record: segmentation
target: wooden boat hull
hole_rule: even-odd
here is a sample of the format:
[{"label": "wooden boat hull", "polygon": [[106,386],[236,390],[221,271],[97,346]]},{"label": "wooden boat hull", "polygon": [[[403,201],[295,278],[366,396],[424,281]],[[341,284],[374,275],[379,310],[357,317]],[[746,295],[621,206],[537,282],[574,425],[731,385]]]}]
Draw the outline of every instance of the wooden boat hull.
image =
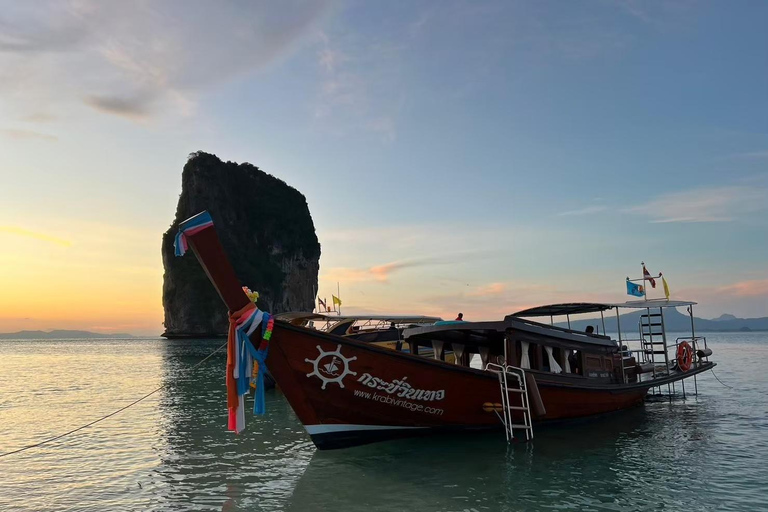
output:
[{"label": "wooden boat hull", "polygon": [[[278,322],[273,334],[267,366],[315,444],[321,449],[341,448],[387,439],[422,435],[442,431],[489,429],[501,429],[502,425],[492,406],[501,402],[500,386],[495,374],[416,356]],[[531,371],[535,377],[546,413],[534,418],[538,422],[588,416],[614,411],[642,404],[650,383],[624,386],[592,384],[582,377]]]}]

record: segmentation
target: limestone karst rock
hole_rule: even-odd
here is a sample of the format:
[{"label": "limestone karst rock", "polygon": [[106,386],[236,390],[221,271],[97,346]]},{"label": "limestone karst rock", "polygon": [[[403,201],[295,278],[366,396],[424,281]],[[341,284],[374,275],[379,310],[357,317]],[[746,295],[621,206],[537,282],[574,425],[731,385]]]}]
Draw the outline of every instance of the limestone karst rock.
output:
[{"label": "limestone karst rock", "polygon": [[199,152],[191,154],[182,174],[182,190],[173,224],[163,236],[162,251],[164,270],[163,295],[165,337],[199,337],[223,335],[227,330],[227,311],[194,256],[174,257],[173,242],[180,222],[204,210],[210,212],[224,247],[241,282],[260,294],[258,305],[261,309],[274,313],[312,310],[318,279],[320,247],[305,197],[299,191],[248,163],[223,162],[215,155]]}]

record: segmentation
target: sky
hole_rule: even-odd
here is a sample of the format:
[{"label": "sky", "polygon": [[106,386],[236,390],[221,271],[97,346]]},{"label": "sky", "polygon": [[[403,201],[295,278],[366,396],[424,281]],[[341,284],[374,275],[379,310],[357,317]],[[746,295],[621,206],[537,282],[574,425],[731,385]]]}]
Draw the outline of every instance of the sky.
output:
[{"label": "sky", "polygon": [[0,331],[64,328],[155,335],[163,331],[161,237],[173,220],[187,155],[200,149],[230,161],[253,163],[305,194],[321,244],[319,296],[329,298],[339,283],[344,313],[430,314],[452,319],[461,310],[467,320],[490,320],[536,304],[570,301],[623,301],[626,277],[640,277],[642,260],[653,274],[664,272],[674,298],[698,301],[696,316],[768,316],[768,3],[760,1],[406,1],[379,2],[305,1],[261,2],[45,0],[26,2],[0,0]]}]

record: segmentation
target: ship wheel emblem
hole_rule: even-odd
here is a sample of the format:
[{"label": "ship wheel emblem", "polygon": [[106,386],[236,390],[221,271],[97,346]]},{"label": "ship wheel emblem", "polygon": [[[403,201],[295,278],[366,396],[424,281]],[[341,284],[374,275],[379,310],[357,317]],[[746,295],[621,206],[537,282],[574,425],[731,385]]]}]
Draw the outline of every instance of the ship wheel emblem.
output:
[{"label": "ship wheel emblem", "polygon": [[321,379],[323,383],[320,389],[325,389],[328,383],[338,383],[341,388],[344,388],[343,379],[346,375],[358,375],[349,369],[349,363],[358,358],[355,356],[347,358],[341,354],[341,345],[338,345],[336,350],[326,352],[318,345],[316,346],[320,353],[316,360],[305,359],[305,362],[312,363],[314,368],[312,372],[307,374],[307,377],[316,376]]}]

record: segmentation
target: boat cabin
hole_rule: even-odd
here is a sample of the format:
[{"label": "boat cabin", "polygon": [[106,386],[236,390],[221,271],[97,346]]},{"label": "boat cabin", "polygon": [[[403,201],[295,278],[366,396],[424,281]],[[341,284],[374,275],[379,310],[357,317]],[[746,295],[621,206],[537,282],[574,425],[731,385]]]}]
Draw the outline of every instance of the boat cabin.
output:
[{"label": "boat cabin", "polygon": [[[545,305],[513,313],[501,321],[479,322],[443,322],[432,326],[407,329],[404,334],[405,342],[409,344],[411,353],[420,353],[420,347],[431,347],[435,358],[442,359],[448,349],[455,354],[455,364],[478,367],[471,359],[480,359],[480,368],[487,369],[489,364],[515,367],[540,373],[586,379],[596,382],[626,384],[667,375],[679,368],[677,350],[684,342],[693,348],[692,366],[700,359],[707,360],[711,352],[706,346],[706,339],[695,335],[693,320],[690,335],[678,337],[673,341],[668,338],[664,322],[664,310],[668,308],[687,307],[692,320],[692,307],[695,303],[688,301],[645,300],[622,303],[576,303]],[[611,337],[606,332],[605,312],[616,313],[615,334]],[[592,328],[584,327],[585,322],[576,318],[586,316]],[[633,310],[635,314],[621,315],[620,310]],[[554,321],[563,317],[565,321],[558,323]],[[549,323],[539,322],[545,317]]]}]

